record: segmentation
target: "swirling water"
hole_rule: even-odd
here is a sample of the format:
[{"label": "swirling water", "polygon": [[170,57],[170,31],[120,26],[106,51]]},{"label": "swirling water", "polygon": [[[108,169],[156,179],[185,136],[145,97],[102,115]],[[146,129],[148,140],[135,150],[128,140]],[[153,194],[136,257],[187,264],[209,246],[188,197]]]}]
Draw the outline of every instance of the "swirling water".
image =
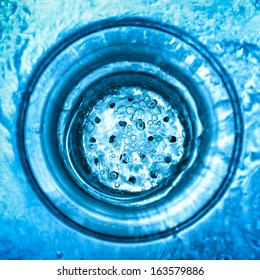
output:
[{"label": "swirling water", "polygon": [[[188,3],[165,1],[135,1],[130,3],[117,1],[91,1],[73,1],[73,5],[68,1],[41,1],[31,2],[5,1],[1,2],[1,42],[0,46],[2,55],[0,84],[1,114],[0,132],[2,153],[0,155],[1,177],[0,210],[1,215],[0,254],[1,258],[71,258],[80,259],[111,258],[158,259],[162,258],[175,259],[200,258],[205,259],[238,258],[259,259],[260,254],[259,227],[260,216],[259,201],[259,79],[259,32],[257,28],[260,21],[258,1],[195,1]],[[28,82],[38,63],[47,51],[74,31],[90,22],[107,18],[113,16],[146,16],[163,23],[174,25],[187,32],[194,38],[204,44],[209,51],[217,58],[226,70],[234,83],[242,110],[244,131],[243,147],[237,172],[225,195],[210,212],[190,228],[162,239],[129,246],[123,243],[113,243],[88,236],[59,221],[44,205],[35,194],[20,162],[16,134],[16,124],[19,117],[18,111]]]}]

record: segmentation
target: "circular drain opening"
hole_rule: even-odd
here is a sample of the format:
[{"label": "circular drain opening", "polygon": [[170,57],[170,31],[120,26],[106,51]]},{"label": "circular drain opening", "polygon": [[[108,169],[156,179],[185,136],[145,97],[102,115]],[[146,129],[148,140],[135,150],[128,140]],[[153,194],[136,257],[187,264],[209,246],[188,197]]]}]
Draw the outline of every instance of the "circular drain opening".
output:
[{"label": "circular drain opening", "polygon": [[[100,198],[106,194],[108,199],[115,204],[120,204],[120,198],[125,202],[141,205],[151,201],[152,193],[156,191],[152,201],[159,199],[158,193],[170,187],[187,164],[191,158],[192,142],[194,131],[190,111],[177,88],[155,77],[147,75],[147,67],[146,74],[139,72],[129,72],[130,69],[136,69],[136,63],[132,63],[125,67],[124,72],[104,77],[77,94],[84,97],[74,105],[74,110],[68,110],[60,115],[58,125],[60,154],[64,155],[63,161],[71,176],[84,191]],[[71,104],[75,98],[75,93],[66,98],[65,104]],[[117,72],[117,65],[114,64],[113,70]],[[150,200],[145,199],[150,195]]]},{"label": "circular drain opening", "polygon": [[41,75],[33,81],[33,88],[30,97],[24,103],[24,147],[29,169],[42,192],[52,205],[68,219],[87,231],[116,240],[133,240],[163,236],[179,230],[190,224],[212,207],[231,181],[237,165],[240,151],[241,131],[241,118],[236,95],[229,84],[227,75],[201,45],[172,27],[135,19],[136,20],[106,21],[90,26],[74,37],[72,36],[58,49],[41,69]]}]

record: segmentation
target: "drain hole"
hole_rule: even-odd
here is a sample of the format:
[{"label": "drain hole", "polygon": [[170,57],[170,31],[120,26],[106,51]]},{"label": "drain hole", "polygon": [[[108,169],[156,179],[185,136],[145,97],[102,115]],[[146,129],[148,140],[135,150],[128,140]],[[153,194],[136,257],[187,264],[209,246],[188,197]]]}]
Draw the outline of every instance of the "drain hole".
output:
[{"label": "drain hole", "polygon": [[[242,131],[242,119],[237,95],[229,77],[222,67],[200,43],[173,27],[137,19],[108,20],[91,25],[77,34],[71,36],[66,40],[45,60],[39,72],[33,78],[27,90],[32,94],[21,106],[26,112],[21,116],[22,140],[22,154],[26,159],[26,166],[46,198],[62,216],[92,234],[129,242],[142,238],[155,238],[175,233],[194,222],[215,204],[230,184],[237,168],[241,151]],[[34,128],[41,126],[40,131]]]},{"label": "drain hole", "polygon": [[137,183],[136,182],[136,178],[133,176],[131,176],[128,181],[132,183],[133,184]]},{"label": "drain hole", "polygon": [[[75,146],[75,162],[80,152],[91,170],[91,176],[94,181],[98,180],[101,185],[107,187],[107,191],[116,189],[133,194],[140,193],[162,187],[164,180],[174,180],[175,176],[174,171],[189,153],[191,137],[191,129],[190,120],[183,113],[184,109],[179,105],[171,105],[167,96],[174,96],[172,90],[158,83],[158,87],[151,86],[155,81],[149,77],[131,74],[119,74],[109,78],[104,82],[94,85],[89,91],[94,92],[99,98],[94,101],[86,101],[81,104],[91,104],[93,107],[83,105],[80,109],[81,115],[78,119],[80,122],[73,124],[76,128],[69,131],[78,131]],[[125,86],[117,87],[123,81],[127,81]],[[86,123],[83,130],[81,122]],[[109,93],[102,97],[103,92]],[[132,83],[128,81],[135,77]],[[76,165],[82,165],[79,161]],[[116,180],[118,184],[114,185]],[[163,88],[167,89],[162,92]],[[83,177],[87,178],[83,173]]]},{"label": "drain hole", "polygon": [[96,117],[95,116],[94,122],[95,120],[95,123],[99,124],[101,122],[100,118]]}]

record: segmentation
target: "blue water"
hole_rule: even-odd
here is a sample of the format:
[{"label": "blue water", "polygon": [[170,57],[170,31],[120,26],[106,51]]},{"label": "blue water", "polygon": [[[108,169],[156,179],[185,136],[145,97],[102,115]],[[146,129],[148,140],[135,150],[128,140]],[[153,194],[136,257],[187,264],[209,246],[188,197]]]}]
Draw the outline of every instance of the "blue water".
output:
[{"label": "blue water", "polygon": [[[105,1],[98,1],[56,1],[27,1],[25,5],[17,1],[3,1],[0,7],[0,49],[2,56],[1,60],[0,93],[0,141],[1,145],[0,164],[1,172],[0,187],[0,259],[167,259],[260,259],[260,216],[259,149],[260,144],[259,117],[259,93],[260,89],[259,76],[259,27],[260,21],[258,1],[195,1],[185,4],[181,1],[134,1],[130,3],[119,1]],[[241,153],[236,171],[224,195],[194,223],[180,231],[176,230],[159,238],[153,238],[145,242],[139,240],[133,244],[123,243],[119,237],[117,241],[91,235],[80,229],[52,209],[31,177],[26,173],[20,153],[21,141],[19,127],[21,117],[19,109],[22,105],[25,95],[29,95],[28,82],[37,75],[36,71],[47,53],[62,42],[77,30],[90,23],[111,17],[148,17],[153,20],[165,24],[173,25],[189,34],[194,41],[202,43],[206,49],[227,72],[227,83],[234,85],[237,94],[242,116],[237,134],[243,136],[242,145],[238,145]],[[222,112],[222,119],[229,118],[229,102],[225,99],[214,107],[218,115]],[[35,124],[35,135],[39,135],[41,131],[40,125]],[[152,163],[151,157],[145,167],[148,171]],[[124,188],[131,191],[132,184],[127,183]],[[134,175],[138,182],[140,173],[135,171]],[[231,135],[230,131],[225,130],[222,135]],[[111,189],[115,186],[109,183],[104,185]],[[184,217],[185,211],[180,212],[180,220]],[[202,72],[199,76],[206,79],[207,75]],[[131,167],[126,172],[133,176]],[[54,74],[49,81],[50,85],[55,78]],[[35,173],[34,178],[38,179],[39,173]],[[40,160],[36,166],[42,166]],[[159,228],[165,230],[165,224]]]}]

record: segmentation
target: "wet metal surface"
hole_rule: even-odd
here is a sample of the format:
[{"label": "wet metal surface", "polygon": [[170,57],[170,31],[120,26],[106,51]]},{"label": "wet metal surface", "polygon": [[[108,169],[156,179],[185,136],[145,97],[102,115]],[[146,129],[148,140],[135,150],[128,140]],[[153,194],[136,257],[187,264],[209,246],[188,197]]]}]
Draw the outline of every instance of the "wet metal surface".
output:
[{"label": "wet metal surface", "polygon": [[[130,3],[119,1],[26,1],[1,1],[0,6],[0,49],[1,53],[0,100],[0,171],[0,259],[260,259],[260,247],[259,134],[259,29],[259,6],[256,1],[196,1],[185,4],[180,1],[134,1]],[[166,206],[167,214],[150,210],[148,217],[154,212],[152,227],[149,223],[141,227],[141,218],[138,223],[127,221],[130,227],[124,227],[122,212],[108,211],[118,219],[113,228],[103,227],[114,239],[100,237],[98,224],[84,224],[85,214],[95,213],[96,206],[80,215],[76,217],[60,206],[67,198],[74,203],[79,198],[74,187],[61,189],[59,205],[53,199],[52,181],[48,181],[41,160],[34,147],[44,130],[45,147],[51,147],[51,121],[44,122],[45,127],[32,116],[41,110],[34,86],[28,87],[32,80],[45,81],[37,87],[43,89],[42,97],[53,87],[64,81],[59,74],[69,61],[76,60],[85,47],[70,49],[64,61],[48,80],[42,78],[41,66],[55,60],[46,61],[46,54],[52,54],[78,30],[90,23],[111,17],[148,17],[154,21],[174,26],[190,35],[191,50],[162,36],[172,44],[176,61],[181,61],[182,66],[191,65],[187,72],[193,71],[195,84],[201,89],[208,88],[211,96],[204,104],[212,104],[211,111],[204,110],[210,118],[202,118],[203,102],[198,107],[201,124],[196,126],[200,132],[211,131],[215,142],[206,134],[210,148],[204,151],[214,151],[205,158],[206,176],[202,176],[204,191],[192,184],[194,192],[182,192],[185,203],[177,204],[177,208]],[[63,144],[55,146],[61,155],[64,151],[70,155],[70,140],[80,139],[84,156],[89,165],[93,176],[103,187],[112,204],[124,197],[157,190],[163,178],[171,176],[173,167],[186,156],[188,130],[172,104],[159,94],[133,85],[120,88],[118,93],[99,98],[82,120],[84,129],[77,139],[71,129],[64,133],[63,122],[72,103],[68,99],[63,108],[58,106],[56,111],[63,110],[57,119],[57,138]],[[207,207],[207,211],[200,211],[199,219],[182,230],[166,231],[179,226],[165,219],[177,212],[179,221],[186,220],[203,203],[211,200],[211,191],[217,191],[229,166],[233,167],[227,172],[233,176],[227,180],[227,191],[215,197],[214,207]],[[201,63],[200,58],[183,52],[196,50],[200,53],[200,43],[212,59],[223,67],[226,77],[217,74],[206,64]],[[20,149],[23,145],[20,110],[26,97],[31,95],[30,108],[25,127],[25,155]],[[143,241],[139,240],[130,244],[120,239],[125,232],[130,238],[158,232],[168,232],[162,236]],[[81,175],[74,178],[75,165],[70,165],[70,157],[64,157],[64,164],[74,183],[82,179]],[[237,163],[233,164],[234,144],[238,136],[242,143],[234,145],[241,154]],[[55,151],[51,148],[46,153],[53,167]],[[55,116],[53,108],[62,101],[57,101],[46,109],[50,116]],[[238,102],[232,98],[224,92],[235,92]],[[61,168],[50,168],[52,174],[60,174]],[[99,235],[87,234],[85,228],[97,231]],[[82,180],[83,193],[89,191]],[[90,191],[99,195],[100,188]],[[215,119],[211,127],[206,124]],[[115,233],[119,234],[120,238],[114,238]],[[25,169],[24,162],[31,168]],[[98,44],[94,37],[92,43]],[[112,199],[111,192],[116,192]]]}]

